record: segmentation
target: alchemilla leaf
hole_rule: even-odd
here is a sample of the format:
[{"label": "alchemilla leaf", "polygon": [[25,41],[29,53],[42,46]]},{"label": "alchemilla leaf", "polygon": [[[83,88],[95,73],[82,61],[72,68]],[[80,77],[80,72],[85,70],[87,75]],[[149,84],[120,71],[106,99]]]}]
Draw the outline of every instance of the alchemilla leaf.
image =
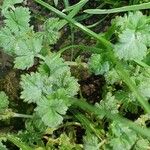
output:
[{"label": "alchemilla leaf", "polygon": [[43,97],[41,101],[39,102],[37,107],[36,110],[39,115],[42,119],[42,120],[44,123],[46,125],[50,127],[55,127],[62,123],[63,119],[62,115],[65,115],[68,108],[64,102],[62,101],[64,100],[58,99],[48,99]]},{"label": "alchemilla leaf", "polygon": [[5,15],[10,7],[12,7],[16,4],[21,3],[24,1],[22,0],[4,0],[1,8],[2,10],[2,14]]},{"label": "alchemilla leaf", "polygon": [[0,141],[0,150],[8,150],[4,144]]},{"label": "alchemilla leaf", "polygon": [[84,143],[84,149],[87,150],[99,150],[99,143],[98,139],[94,134],[88,133],[87,132],[86,137],[85,135],[83,139]]},{"label": "alchemilla leaf", "polygon": [[138,11],[134,12],[133,14],[133,12],[129,12],[129,13],[127,16],[125,13],[124,17],[116,17],[115,22],[116,26],[120,28],[117,28],[121,31],[124,31],[126,29],[134,30],[135,31],[140,31],[138,32],[145,30],[147,26],[148,28],[149,26],[149,25],[147,21],[148,17],[147,16],[142,14],[142,12]]},{"label": "alchemilla leaf", "polygon": [[27,75],[22,75],[21,86],[22,84],[23,91],[21,93],[21,98],[25,99],[23,100],[29,103],[33,102],[36,103],[41,99],[42,94],[42,90],[44,86],[43,80],[47,79],[46,78],[46,77],[40,75],[42,74],[36,73],[31,73],[31,75],[25,74]]},{"label": "alchemilla leaf", "polygon": [[134,13],[129,13],[128,16],[126,15],[123,17],[117,17],[115,21],[117,29],[116,31],[119,35],[119,39],[118,37],[119,42],[115,44],[114,50],[116,54],[120,59],[129,60],[135,60],[133,59],[141,60],[146,56],[147,52],[147,47],[149,47],[150,35],[150,25],[148,21],[148,17],[142,14],[142,13],[138,11]]},{"label": "alchemilla leaf", "polygon": [[59,18],[51,18],[47,20],[46,21],[44,24],[44,31],[42,33],[44,40],[45,41],[51,45],[51,44],[55,44],[59,38],[60,36],[59,31],[58,33],[59,28],[59,24],[60,24]]},{"label": "alchemilla leaf", "polygon": [[2,91],[0,93],[0,111],[6,109],[8,107],[9,103],[7,95]]},{"label": "alchemilla leaf", "polygon": [[17,7],[14,11],[12,10],[8,11],[7,14],[5,14],[6,19],[4,21],[6,25],[9,29],[11,29],[12,32],[16,33],[20,31],[30,30],[29,29],[30,13],[29,9],[27,8],[21,7]]},{"label": "alchemilla leaf", "polygon": [[150,78],[148,77],[141,76],[140,78],[139,76],[140,82],[140,84],[139,82],[138,88],[141,94],[146,98],[150,98]]},{"label": "alchemilla leaf", "polygon": [[118,109],[118,101],[119,100],[115,99],[115,95],[114,97],[109,91],[106,96],[103,100],[100,101],[100,103],[96,103],[96,107],[100,110],[101,110],[102,113],[97,115],[99,116],[98,117],[102,119],[105,115],[106,115],[107,111],[111,112],[112,115],[114,115],[118,113],[119,112]]},{"label": "alchemilla leaf", "polygon": [[23,40],[23,39],[17,42],[15,46],[15,53],[17,56],[15,59],[15,68],[21,69],[25,69],[31,67],[34,63],[34,57],[41,51],[42,45],[41,40],[37,38],[33,37],[31,38],[33,39],[28,38],[30,39]]},{"label": "alchemilla leaf", "polygon": [[14,49],[13,51],[14,47],[15,43],[16,43],[16,39],[14,35],[12,33],[10,29],[6,27],[5,27],[1,29],[0,32],[0,47],[3,47],[5,52],[10,55],[13,55],[14,53]]},{"label": "alchemilla leaf", "polygon": [[39,72],[42,74],[47,74],[47,76],[49,76],[47,81],[51,82],[52,87],[53,91],[57,91],[59,89],[64,89],[65,93],[70,97],[76,95],[79,89],[79,84],[78,84],[76,79],[75,78],[71,76],[70,68],[69,67],[64,61],[58,54],[57,54],[54,53],[49,56],[45,57],[45,60],[39,68]]},{"label": "alchemilla leaf", "polygon": [[126,150],[130,150],[135,143],[137,139],[137,136],[135,132],[128,127],[123,124],[117,122],[113,122],[110,127],[111,131],[110,134],[111,132],[109,143],[110,145],[112,150],[121,150],[119,149]]},{"label": "alchemilla leaf", "polygon": [[115,46],[114,52],[115,51],[117,55],[120,59],[128,60],[132,60],[136,59],[141,60],[145,57],[147,53],[147,48],[145,44],[146,42],[147,41],[143,41],[140,36],[141,35],[136,34],[133,30],[129,30],[129,29],[124,31],[122,32],[124,33],[120,34],[119,39],[119,44],[118,42]]}]

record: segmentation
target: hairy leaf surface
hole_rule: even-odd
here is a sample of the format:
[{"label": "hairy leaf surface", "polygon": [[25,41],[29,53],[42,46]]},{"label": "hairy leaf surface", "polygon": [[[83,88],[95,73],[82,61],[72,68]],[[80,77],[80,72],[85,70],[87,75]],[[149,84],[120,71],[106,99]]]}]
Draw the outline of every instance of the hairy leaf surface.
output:
[{"label": "hairy leaf surface", "polygon": [[62,115],[66,115],[65,114],[68,108],[63,101],[64,100],[58,99],[53,99],[41,98],[43,99],[39,102],[37,107],[36,110],[39,115],[42,119],[42,120],[45,124],[46,125],[50,127],[55,127],[62,123],[63,119]]}]

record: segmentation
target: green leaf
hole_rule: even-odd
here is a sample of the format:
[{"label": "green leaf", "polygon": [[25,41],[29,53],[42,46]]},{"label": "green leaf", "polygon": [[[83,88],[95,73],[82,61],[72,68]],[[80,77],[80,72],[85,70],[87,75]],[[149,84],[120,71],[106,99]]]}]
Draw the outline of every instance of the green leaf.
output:
[{"label": "green leaf", "polygon": [[91,72],[97,74],[95,75],[103,74],[109,71],[109,64],[106,60],[104,63],[103,59],[100,54],[92,54],[91,58],[89,60],[88,65],[89,63],[89,68]]},{"label": "green leaf", "polygon": [[122,80],[121,79],[117,72],[113,67],[112,69],[105,74],[104,75],[107,82],[109,84],[113,85],[114,83],[118,83]]},{"label": "green leaf", "polygon": [[115,22],[116,25],[120,31],[123,31],[127,29],[133,30],[137,32],[139,32],[147,30],[148,27],[149,29],[148,19],[147,21],[148,17],[147,16],[142,14],[142,12],[138,11],[136,12],[129,12],[129,13],[127,16],[125,13],[124,17],[116,17]]},{"label": "green leaf", "polygon": [[117,99],[120,104],[121,108],[121,110],[128,112],[131,112],[135,114],[138,113],[138,109],[140,105],[139,104],[134,95],[132,95],[134,94],[128,91],[124,91],[120,90],[121,91],[117,91],[115,94],[116,99]]},{"label": "green leaf", "polygon": [[110,140],[109,138],[109,143],[112,148],[112,150],[121,150],[119,149],[126,150],[130,150],[135,143],[136,145],[137,137],[136,133],[132,130],[127,127],[129,126],[125,126],[125,125],[114,121],[111,125],[110,127],[111,131],[110,134],[111,132]]},{"label": "green leaf", "polygon": [[84,150],[99,150],[99,143],[98,139],[94,134],[88,133],[87,133],[85,137],[84,135],[83,142],[84,140],[84,144],[83,147],[84,145]]},{"label": "green leaf", "polygon": [[31,37],[33,38],[25,40],[22,39],[16,43],[15,48],[15,53],[17,56],[15,59],[15,68],[22,69],[26,69],[27,67],[27,69],[33,65],[34,63],[34,57],[41,51],[42,47],[42,41],[39,39],[35,37]]},{"label": "green leaf", "polygon": [[6,15],[5,14],[6,19],[4,21],[6,25],[12,32],[16,33],[20,31],[24,31],[29,30],[30,13],[29,9],[24,7],[16,7],[14,11],[12,10],[8,11]]},{"label": "green leaf", "polygon": [[[71,75],[69,66],[64,61],[60,56],[61,55],[55,54],[57,53],[53,53],[49,56],[46,56],[45,59],[44,64],[47,65],[47,70],[45,71],[44,72],[43,68],[40,68],[42,72],[47,73],[48,75],[57,77],[57,76],[59,77],[64,74],[66,74]],[[43,67],[42,65],[41,67]]]},{"label": "green leaf", "polygon": [[59,150],[74,150],[75,148],[75,144],[73,143],[72,142],[70,138],[64,133],[65,134],[61,134],[60,136],[60,140],[59,138],[60,142]]},{"label": "green leaf", "polygon": [[146,56],[147,52],[146,41],[142,41],[144,40],[142,39],[140,34],[136,34],[133,30],[126,29],[128,30],[123,31],[123,32],[119,37],[119,41],[115,46],[114,50],[115,52],[119,58],[119,59],[130,60],[135,60],[133,59],[141,60]]},{"label": "green leaf", "polygon": [[3,47],[4,51],[8,54],[13,55],[14,53],[13,48],[14,50],[14,46],[16,42],[15,36],[13,35],[9,28],[5,27],[1,29],[0,32],[0,47]]},{"label": "green leaf", "polygon": [[32,148],[25,143],[20,140],[17,136],[17,135],[10,134],[6,134],[5,136],[7,139],[8,140],[14,144],[18,147],[23,150],[33,150],[33,148]]},{"label": "green leaf", "polygon": [[65,103],[64,103],[62,99],[48,99],[44,97],[43,97],[41,101],[38,104],[37,108],[35,109],[39,115],[42,119],[42,120],[44,123],[46,125],[53,128],[57,126],[62,123],[63,119],[62,115],[65,115],[68,108]]},{"label": "green leaf", "polygon": [[22,56],[16,57],[14,62],[15,64],[15,66],[13,67],[24,70],[24,69],[28,68],[27,69],[33,65],[34,63],[34,56],[32,55],[28,56],[30,55],[26,56]]},{"label": "green leaf", "polygon": [[[32,102],[36,103],[40,100],[42,95],[42,91],[44,87],[44,80],[48,79],[47,78],[38,73],[31,73],[31,75],[25,74],[27,75],[22,75],[21,84],[21,85],[23,89],[23,91],[21,93],[21,98],[24,99],[25,102],[32,103]],[[49,86],[49,89],[51,89],[51,86]]]},{"label": "green leaf", "polygon": [[138,150],[148,150],[150,145],[150,142],[146,139],[140,139],[136,142],[135,149]]},{"label": "green leaf", "polygon": [[33,113],[33,118],[31,119],[26,120],[25,124],[25,128],[26,130],[19,131],[18,136],[21,140],[22,141],[29,144],[31,146],[35,146],[35,142],[38,145],[42,145],[44,144],[42,140],[40,139],[42,138],[44,133],[45,133],[45,131],[47,128],[42,121],[40,117],[39,119],[39,116],[38,116],[34,114]]},{"label": "green leaf", "polygon": [[146,56],[147,52],[147,48],[150,44],[149,45],[150,37],[150,25],[148,19],[149,18],[141,13],[142,12],[136,11],[138,12],[131,13],[131,12],[123,17],[117,17],[115,20],[116,28],[117,26],[116,32],[120,33],[119,34],[119,42],[115,44],[114,50],[117,55],[120,59],[129,60],[131,60],[136,59],[141,60]]},{"label": "green leaf", "polygon": [[56,43],[60,36],[59,31],[58,33],[59,27],[61,24],[61,20],[60,22],[58,18],[51,18],[47,20],[46,21],[44,24],[44,32],[43,30],[42,34],[44,38],[44,42],[45,42],[51,45]]},{"label": "green leaf", "polygon": [[100,103],[96,103],[96,107],[100,110],[102,110],[100,111],[105,113],[98,114],[98,117],[102,119],[106,114],[108,110],[112,115],[119,113],[117,112],[119,112],[118,109],[118,100],[115,99],[115,96],[112,96],[112,95],[109,91],[106,96],[103,100],[100,101]]},{"label": "green leaf", "polygon": [[7,12],[8,8],[12,7],[16,4],[21,3],[24,1],[22,0],[4,0],[2,6],[1,5],[2,13],[4,16]]},{"label": "green leaf", "polygon": [[8,150],[4,144],[0,141],[0,150]]},{"label": "green leaf", "polygon": [[55,7],[56,6],[58,5],[58,0],[54,0]]},{"label": "green leaf", "polygon": [[7,95],[2,91],[0,93],[0,111],[2,111],[6,109],[7,108],[8,108],[9,103]]},{"label": "green leaf", "polygon": [[140,82],[138,86],[138,88],[142,95],[147,98],[150,98],[150,77],[139,77]]},{"label": "green leaf", "polygon": [[47,74],[49,77],[49,81],[50,81],[52,85],[53,91],[55,91],[62,88],[66,91],[65,92],[69,97],[72,96],[76,95],[79,89],[79,84],[78,84],[76,79],[75,78],[71,76],[70,68],[69,67],[64,61],[58,54],[56,54],[54,53],[49,56],[46,57],[44,63],[43,62],[39,69],[39,72],[44,75],[45,74]]}]

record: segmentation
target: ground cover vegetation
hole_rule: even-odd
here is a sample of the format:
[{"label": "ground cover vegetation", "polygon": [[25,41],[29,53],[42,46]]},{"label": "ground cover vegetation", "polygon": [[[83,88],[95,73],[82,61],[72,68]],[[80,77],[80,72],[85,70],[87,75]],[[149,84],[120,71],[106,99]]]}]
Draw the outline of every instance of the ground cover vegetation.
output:
[{"label": "ground cover vegetation", "polygon": [[96,0],[92,1],[88,0],[46,0],[48,1],[36,0],[31,1],[25,0],[2,0],[1,2],[0,38],[1,58],[0,81],[0,150],[15,150],[19,149],[26,150],[103,150],[146,150],[150,149],[150,64],[150,19],[149,14],[150,4],[149,0],[131,0],[127,1],[117,0]]}]

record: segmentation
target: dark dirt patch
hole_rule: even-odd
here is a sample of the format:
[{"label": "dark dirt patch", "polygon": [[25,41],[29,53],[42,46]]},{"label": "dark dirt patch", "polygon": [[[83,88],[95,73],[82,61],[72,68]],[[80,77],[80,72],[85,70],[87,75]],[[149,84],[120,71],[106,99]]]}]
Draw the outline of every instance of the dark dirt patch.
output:
[{"label": "dark dirt patch", "polygon": [[83,80],[79,81],[79,82],[81,86],[81,90],[83,97],[87,99],[90,103],[95,104],[93,103],[98,102],[102,99],[103,87],[105,85],[105,81],[103,76],[101,76],[91,75],[91,76]]}]

